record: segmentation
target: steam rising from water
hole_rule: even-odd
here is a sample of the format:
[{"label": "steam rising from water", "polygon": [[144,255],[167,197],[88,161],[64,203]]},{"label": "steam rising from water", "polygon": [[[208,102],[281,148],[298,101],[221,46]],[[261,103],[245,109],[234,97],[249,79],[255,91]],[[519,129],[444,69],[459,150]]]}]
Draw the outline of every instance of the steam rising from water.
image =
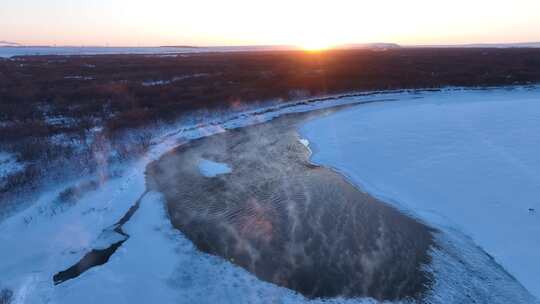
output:
[{"label": "steam rising from water", "polygon": [[[422,269],[422,265],[429,263],[428,251],[433,242],[430,229],[355,188],[339,175],[327,169],[311,165],[308,160],[308,149],[300,142],[292,125],[297,121],[289,116],[273,122],[205,138],[186,145],[167,155],[149,167],[149,185],[163,192],[167,200],[169,213],[174,226],[179,229],[203,251],[221,256],[253,273],[261,279],[295,290],[308,297],[346,297],[369,296],[380,300],[399,299],[420,296],[430,283],[430,277]],[[229,164],[232,170],[227,174],[210,177],[202,175],[197,165],[201,158]]]}]

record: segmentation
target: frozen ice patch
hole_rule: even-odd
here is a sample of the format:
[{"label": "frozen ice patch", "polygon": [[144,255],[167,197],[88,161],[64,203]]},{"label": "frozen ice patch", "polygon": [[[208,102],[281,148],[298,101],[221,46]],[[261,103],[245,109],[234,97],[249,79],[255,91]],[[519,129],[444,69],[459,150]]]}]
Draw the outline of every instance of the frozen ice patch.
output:
[{"label": "frozen ice patch", "polygon": [[223,163],[216,162],[204,159],[201,159],[199,162],[198,167],[201,174],[206,177],[215,177],[219,175],[231,173],[232,171],[230,167],[227,164]]}]

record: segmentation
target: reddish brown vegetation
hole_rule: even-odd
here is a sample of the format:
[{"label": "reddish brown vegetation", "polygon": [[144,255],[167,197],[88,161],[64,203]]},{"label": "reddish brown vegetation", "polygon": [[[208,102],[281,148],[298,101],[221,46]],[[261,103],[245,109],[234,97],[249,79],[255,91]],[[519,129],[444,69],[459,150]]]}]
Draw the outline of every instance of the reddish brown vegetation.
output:
[{"label": "reddish brown vegetation", "polygon": [[[9,121],[14,125],[0,129],[0,139],[34,135],[39,136],[81,128],[79,124],[51,128],[43,125],[43,108],[50,114],[82,119],[81,123],[91,124],[92,119],[106,122],[111,131],[144,125],[156,120],[173,118],[180,113],[195,109],[210,107],[228,107],[236,104],[278,98],[286,100],[299,97],[338,93],[347,91],[452,86],[480,86],[538,82],[540,78],[540,49],[392,49],[385,51],[363,50],[340,50],[318,53],[285,51],[240,53],[195,54],[167,57],[134,55],[100,56],[53,56],[31,57],[0,61],[0,120]],[[156,85],[142,85],[152,81],[166,81]]]},{"label": "reddish brown vegetation", "polygon": [[[49,139],[53,135],[62,134],[83,142],[86,132],[95,126],[105,126],[104,135],[110,138],[124,130],[149,125],[155,122],[171,120],[191,110],[206,108],[225,109],[245,104],[272,99],[283,100],[353,91],[416,88],[435,88],[445,86],[485,86],[538,83],[540,79],[540,49],[418,49],[363,50],[338,50],[316,53],[297,51],[284,51],[232,53],[189,54],[172,57],[140,55],[54,56],[23,57],[0,61],[0,145],[17,153],[22,160],[53,159],[60,154],[71,153],[68,148],[53,145]],[[67,121],[51,123],[51,118],[67,118]]]}]

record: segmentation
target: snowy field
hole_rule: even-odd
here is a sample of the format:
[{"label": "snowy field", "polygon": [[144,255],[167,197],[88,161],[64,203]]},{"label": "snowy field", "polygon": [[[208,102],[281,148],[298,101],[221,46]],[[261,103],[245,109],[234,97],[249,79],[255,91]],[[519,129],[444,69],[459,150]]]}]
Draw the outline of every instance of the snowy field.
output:
[{"label": "snowy field", "polygon": [[217,52],[229,52],[252,51],[263,51],[287,49],[291,49],[293,47],[281,46],[249,46],[219,47],[50,47],[46,46],[42,47],[36,46],[0,46],[0,58],[8,58],[16,56],[39,55],[100,55],[123,54],[131,54],[171,56],[178,54]]},{"label": "snowy field", "polygon": [[[201,253],[179,232],[173,229],[166,215],[160,194],[146,191],[145,174],[146,165],[188,140],[266,121],[285,113],[302,112],[344,104],[365,104],[360,106],[310,122],[301,129],[315,161],[336,168],[365,189],[396,204],[402,209],[449,234],[439,242],[450,242],[455,251],[471,252],[467,266],[479,273],[484,273],[483,265],[491,263],[486,256],[476,256],[465,236],[470,236],[531,291],[538,296],[539,288],[535,274],[540,272],[540,263],[533,258],[540,255],[540,217],[531,209],[539,210],[540,139],[538,134],[540,114],[540,89],[517,88],[513,90],[445,90],[441,92],[399,92],[359,94],[287,104],[240,113],[194,126],[176,126],[153,140],[152,148],[144,157],[120,168],[118,176],[102,180],[98,188],[87,193],[75,203],[60,207],[54,204],[60,192],[77,181],[68,182],[42,193],[25,209],[0,222],[0,287],[13,290],[14,303],[171,303],[301,303],[307,300],[293,292],[259,280],[248,272],[220,258]],[[103,247],[118,240],[107,236],[111,228],[142,196],[140,208],[123,228],[130,236],[106,264],[92,268],[78,277],[54,286],[52,276],[76,263],[90,250]],[[491,295],[505,304],[505,296],[520,288],[505,281],[498,270],[488,270],[503,278],[500,282],[460,282],[459,267],[452,264],[450,258],[434,253],[434,267],[443,274],[454,272],[454,277],[445,282],[438,282],[434,289],[449,292],[430,295],[431,303],[448,303],[447,299],[455,298],[450,287],[456,284],[501,284],[500,294]],[[202,164],[201,173],[225,174],[230,169],[225,164]],[[368,299],[350,301],[337,299],[329,302],[374,303]],[[512,303],[532,303],[526,295]]]},{"label": "snowy field", "polygon": [[314,154],[312,158],[315,163],[332,167],[345,175],[364,190],[444,231],[458,230],[467,235],[535,295],[540,298],[540,170],[540,90],[511,90],[471,91],[423,94],[419,100],[403,102],[399,101],[364,105],[309,122],[300,131],[310,142]]}]

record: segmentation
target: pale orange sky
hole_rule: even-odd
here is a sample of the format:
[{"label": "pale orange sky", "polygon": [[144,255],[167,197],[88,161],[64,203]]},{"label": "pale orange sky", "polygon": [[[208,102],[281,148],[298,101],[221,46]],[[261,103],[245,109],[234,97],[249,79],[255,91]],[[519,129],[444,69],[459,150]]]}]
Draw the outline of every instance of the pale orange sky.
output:
[{"label": "pale orange sky", "polygon": [[134,0],[130,1],[114,0],[79,1],[75,0],[3,0],[0,11],[0,40],[11,41],[24,44],[59,45],[151,46],[184,44],[197,45],[258,45],[281,44],[305,46],[328,46],[347,43],[392,42],[403,44],[441,44],[525,42],[540,41],[540,0],[456,0],[452,1],[420,0],[398,1],[383,0],[371,1],[350,1],[338,0],[328,1],[290,0],[258,1],[236,0],[219,1],[201,0],[194,1],[178,0]]}]

